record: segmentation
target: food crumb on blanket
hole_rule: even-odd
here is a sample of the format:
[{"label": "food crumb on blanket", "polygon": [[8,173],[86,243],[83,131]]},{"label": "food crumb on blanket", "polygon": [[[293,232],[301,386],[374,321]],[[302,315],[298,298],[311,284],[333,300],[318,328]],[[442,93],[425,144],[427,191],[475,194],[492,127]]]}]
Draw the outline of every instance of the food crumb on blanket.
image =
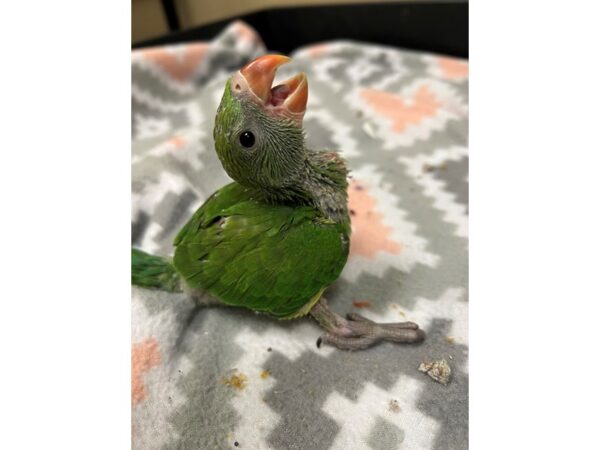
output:
[{"label": "food crumb on blanket", "polygon": [[369,122],[364,122],[363,126],[363,130],[367,136],[368,136],[373,139],[377,139],[377,133],[373,124]]},{"label": "food crumb on blanket", "polygon": [[423,172],[432,172],[437,170],[444,171],[447,169],[447,165],[448,164],[444,163],[443,164],[436,166],[437,165],[427,164],[423,164],[422,168]]},{"label": "food crumb on blanket", "polygon": [[267,379],[270,375],[270,371],[268,370],[264,370],[260,373],[260,377],[263,379]]},{"label": "food crumb on blanket", "polygon": [[443,360],[428,362],[422,362],[419,367],[418,370],[427,374],[434,380],[444,385],[447,385],[450,379],[451,373],[451,369],[445,359],[441,359]]},{"label": "food crumb on blanket", "polygon": [[446,336],[445,340],[450,344],[454,344],[455,342],[455,340],[453,336]]},{"label": "food crumb on blanket", "polygon": [[359,308],[367,308],[371,306],[371,302],[366,300],[364,301],[353,301],[352,304],[354,307]]},{"label": "food crumb on blanket", "polygon": [[239,390],[243,390],[246,386],[247,382],[247,378],[245,374],[241,373],[235,373],[228,378],[224,378],[222,381],[225,385],[233,388]]},{"label": "food crumb on blanket", "polygon": [[400,412],[400,407],[397,400],[393,399],[389,401],[388,410],[391,412],[396,413]]},{"label": "food crumb on blanket", "polygon": [[397,310],[398,314],[405,318],[407,318],[406,314],[400,309],[399,305],[392,303],[391,307]]}]

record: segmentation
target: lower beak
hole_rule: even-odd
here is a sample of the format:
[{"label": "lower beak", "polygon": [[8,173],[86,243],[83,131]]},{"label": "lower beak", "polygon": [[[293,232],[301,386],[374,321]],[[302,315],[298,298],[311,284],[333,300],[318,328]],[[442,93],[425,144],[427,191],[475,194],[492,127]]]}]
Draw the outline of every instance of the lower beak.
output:
[{"label": "lower beak", "polygon": [[292,78],[285,81],[279,85],[271,89],[271,102],[274,106],[278,106],[278,102],[282,99],[283,101],[283,105],[291,112],[295,114],[304,114],[307,105],[308,93],[308,87],[306,75],[302,72]]}]

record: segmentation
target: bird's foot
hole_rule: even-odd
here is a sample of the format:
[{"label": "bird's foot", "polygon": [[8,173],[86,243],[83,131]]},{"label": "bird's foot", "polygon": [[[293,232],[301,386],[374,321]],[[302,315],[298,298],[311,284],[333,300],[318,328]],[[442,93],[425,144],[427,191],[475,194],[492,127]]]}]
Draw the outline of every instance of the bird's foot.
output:
[{"label": "bird's foot", "polygon": [[419,343],[425,339],[425,332],[419,328],[417,324],[412,322],[384,323],[378,323],[370,320],[359,314],[353,313],[347,314],[345,319],[329,309],[325,299],[321,298],[311,311],[312,315],[326,331],[317,341],[317,347],[324,343],[345,350],[358,350],[368,348],[382,341],[387,341],[399,343]]}]

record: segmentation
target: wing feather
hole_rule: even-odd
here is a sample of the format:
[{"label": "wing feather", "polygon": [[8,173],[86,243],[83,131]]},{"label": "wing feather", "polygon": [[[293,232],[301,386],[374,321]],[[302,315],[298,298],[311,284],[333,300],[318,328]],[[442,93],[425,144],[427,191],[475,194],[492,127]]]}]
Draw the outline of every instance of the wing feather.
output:
[{"label": "wing feather", "polygon": [[324,220],[316,209],[308,207],[293,207],[268,205],[254,200],[249,192],[235,182],[217,191],[194,215],[175,239],[176,250],[173,264],[192,288],[205,289],[228,304],[265,312],[281,318],[294,317],[300,312],[304,314],[309,311],[303,306],[319,297],[323,289],[337,279],[347,259],[348,249],[347,226]]}]

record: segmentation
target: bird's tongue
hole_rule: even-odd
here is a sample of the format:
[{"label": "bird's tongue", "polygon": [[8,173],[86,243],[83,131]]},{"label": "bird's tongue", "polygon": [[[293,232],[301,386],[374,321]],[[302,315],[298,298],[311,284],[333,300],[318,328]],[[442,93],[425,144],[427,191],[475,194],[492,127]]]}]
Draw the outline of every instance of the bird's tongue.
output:
[{"label": "bird's tongue", "polygon": [[308,93],[308,87],[305,74],[301,73],[273,87],[272,84],[278,67],[290,61],[290,58],[280,55],[266,55],[256,59],[240,70],[240,74],[244,79],[247,87],[267,110],[274,114],[288,116],[301,120],[306,108]]},{"label": "bird's tongue", "polygon": [[289,87],[285,85],[279,85],[271,89],[270,104],[274,106],[278,106],[284,103],[285,99],[289,96],[290,91]]}]

